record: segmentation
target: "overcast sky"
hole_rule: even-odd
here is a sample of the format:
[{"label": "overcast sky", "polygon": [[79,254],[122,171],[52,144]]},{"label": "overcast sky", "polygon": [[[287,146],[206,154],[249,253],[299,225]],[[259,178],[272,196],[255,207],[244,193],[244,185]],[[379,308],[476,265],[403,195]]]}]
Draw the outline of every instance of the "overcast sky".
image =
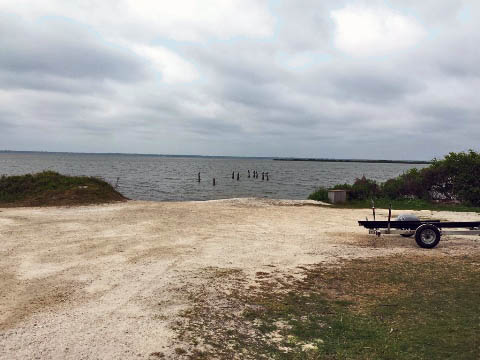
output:
[{"label": "overcast sky", "polygon": [[0,149],[23,150],[260,156],[419,159],[439,158],[448,152],[479,148],[480,130],[480,1],[440,0],[343,1],[339,0],[269,0],[154,0],[0,0]]}]

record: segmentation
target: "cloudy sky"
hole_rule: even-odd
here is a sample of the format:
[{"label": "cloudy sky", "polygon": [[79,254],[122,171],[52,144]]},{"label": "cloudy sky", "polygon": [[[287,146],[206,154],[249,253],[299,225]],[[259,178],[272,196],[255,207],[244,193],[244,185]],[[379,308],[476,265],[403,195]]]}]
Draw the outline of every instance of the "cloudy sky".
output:
[{"label": "cloudy sky", "polygon": [[417,159],[429,159],[453,151],[478,148],[480,128],[480,0],[392,0],[388,1],[296,0],[168,0],[0,0],[0,149],[61,151],[223,155]]}]

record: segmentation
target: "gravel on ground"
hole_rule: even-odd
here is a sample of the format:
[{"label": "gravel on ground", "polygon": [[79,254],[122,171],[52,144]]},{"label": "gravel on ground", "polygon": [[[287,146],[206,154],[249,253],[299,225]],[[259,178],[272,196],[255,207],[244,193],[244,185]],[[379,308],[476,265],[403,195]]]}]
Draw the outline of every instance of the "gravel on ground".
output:
[{"label": "gravel on ground", "polygon": [[[202,286],[201,271],[214,268],[241,271],[247,279],[274,267],[276,272],[297,276],[303,274],[299,268],[318,263],[333,264],[343,259],[372,257],[401,254],[449,256],[480,251],[479,237],[461,236],[444,237],[437,248],[429,250],[419,248],[413,239],[396,236],[377,238],[369,235],[357,222],[370,215],[369,209],[342,209],[325,206],[313,201],[250,199],[230,199],[202,202],[156,202],[134,201],[105,205],[72,207],[0,209],[0,359],[147,359],[159,354],[172,355],[176,346],[174,324],[179,313],[190,306],[185,287]],[[418,211],[413,213],[420,217],[456,221],[474,221],[480,218],[476,213]],[[377,217],[386,217],[387,210],[377,210]]]}]

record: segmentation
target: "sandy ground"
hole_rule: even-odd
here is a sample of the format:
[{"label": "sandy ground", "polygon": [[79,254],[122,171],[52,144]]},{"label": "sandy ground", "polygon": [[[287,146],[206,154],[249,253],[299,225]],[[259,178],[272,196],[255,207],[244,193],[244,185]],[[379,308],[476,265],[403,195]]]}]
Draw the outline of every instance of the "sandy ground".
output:
[{"label": "sandy ground", "polygon": [[[172,356],[175,347],[172,326],[177,315],[189,306],[188,299],[182,295],[182,284],[202,285],[202,271],[214,268],[241,270],[247,277],[274,268],[278,273],[301,274],[299,267],[322,262],[333,263],[343,258],[370,257],[404,253],[449,255],[480,251],[480,238],[466,236],[444,237],[436,249],[426,250],[418,248],[413,240],[394,236],[379,239],[366,235],[366,230],[358,226],[357,221],[371,215],[369,210],[336,209],[317,206],[308,201],[233,199],[205,202],[146,202],[132,201],[110,205],[63,208],[30,208],[0,209],[0,359],[149,359],[159,352]],[[424,217],[463,221],[480,220],[479,214],[422,211],[416,213]],[[385,216],[386,212],[379,210],[378,217]]]}]

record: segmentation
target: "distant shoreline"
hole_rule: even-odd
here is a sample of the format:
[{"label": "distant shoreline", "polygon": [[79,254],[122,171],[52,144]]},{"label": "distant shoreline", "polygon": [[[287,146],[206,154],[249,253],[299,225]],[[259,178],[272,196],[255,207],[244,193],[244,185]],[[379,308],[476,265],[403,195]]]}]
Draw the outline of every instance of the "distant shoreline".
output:
[{"label": "distant shoreline", "polygon": [[242,156],[232,156],[210,155],[203,155],[181,154],[159,154],[137,153],[113,153],[91,152],[77,152],[45,151],[23,150],[25,151],[17,150],[0,150],[0,154],[42,154],[40,155],[47,154],[78,155],[88,155],[111,156],[138,156],[151,157],[184,158],[190,158],[233,159],[251,159],[272,160],[274,157],[264,157]]},{"label": "distant shoreline", "polygon": [[380,163],[403,164],[431,164],[431,161],[413,160],[383,160],[361,159],[334,159],[312,158],[286,158],[264,157],[242,156],[231,156],[209,155],[172,154],[153,154],[131,153],[100,153],[78,152],[64,152],[42,151],[28,151],[6,150],[0,150],[0,154],[4,153],[33,154],[52,154],[75,155],[92,155],[115,156],[121,155],[122,156],[134,156],[157,157],[186,158],[236,159],[253,159],[264,160],[287,161],[303,161],[326,162],[342,162],[365,163]]},{"label": "distant shoreline", "polygon": [[324,162],[335,162],[358,163],[379,163],[402,164],[427,164],[427,165],[432,163],[431,161],[411,160],[383,160],[361,159],[327,159],[305,158],[273,158],[273,160],[278,161],[301,161]]}]

